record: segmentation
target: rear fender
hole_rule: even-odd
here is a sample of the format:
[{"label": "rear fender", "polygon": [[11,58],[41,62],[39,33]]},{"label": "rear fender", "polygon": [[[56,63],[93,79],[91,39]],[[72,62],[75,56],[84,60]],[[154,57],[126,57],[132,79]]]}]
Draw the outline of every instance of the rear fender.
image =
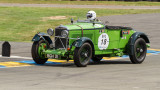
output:
[{"label": "rear fender", "polygon": [[141,32],[135,32],[130,38],[128,45],[129,52],[127,52],[131,55],[135,54],[134,53],[134,45],[135,41],[139,38],[143,38],[144,39],[146,43],[150,43],[149,39],[148,39],[147,35]]}]

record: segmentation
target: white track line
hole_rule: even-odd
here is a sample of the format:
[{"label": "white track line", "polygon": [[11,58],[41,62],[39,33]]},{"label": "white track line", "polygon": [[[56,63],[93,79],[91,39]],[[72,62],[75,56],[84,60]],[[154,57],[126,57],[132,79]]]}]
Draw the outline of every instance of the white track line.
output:
[{"label": "white track line", "polygon": [[[28,57],[16,56],[5,57],[1,55],[0,54],[0,58],[12,58],[25,59],[31,59],[34,60],[30,57]],[[156,55],[160,55],[158,54],[151,53],[152,54],[148,55],[146,56]],[[122,59],[123,59],[123,58],[122,57]]]},{"label": "white track line", "polygon": [[14,58],[27,59],[33,59],[31,57],[27,57],[15,56],[5,57],[1,55],[0,56],[2,58]]}]

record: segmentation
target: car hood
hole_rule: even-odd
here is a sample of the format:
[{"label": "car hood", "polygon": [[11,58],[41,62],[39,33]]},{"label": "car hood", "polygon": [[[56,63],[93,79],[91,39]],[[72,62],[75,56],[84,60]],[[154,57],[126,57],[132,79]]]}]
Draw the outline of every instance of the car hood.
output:
[{"label": "car hood", "polygon": [[102,24],[94,24],[93,26],[93,23],[75,23],[68,25],[64,25],[64,27],[65,27],[69,30],[80,30],[84,29],[82,30],[89,29],[87,30],[92,29],[90,30],[95,29],[99,29],[104,28],[104,25]]}]

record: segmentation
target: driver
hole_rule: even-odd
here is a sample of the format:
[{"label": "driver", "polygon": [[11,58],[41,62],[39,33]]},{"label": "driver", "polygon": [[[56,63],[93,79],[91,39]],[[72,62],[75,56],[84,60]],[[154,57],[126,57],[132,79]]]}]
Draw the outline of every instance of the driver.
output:
[{"label": "driver", "polygon": [[87,20],[94,21],[95,21],[96,17],[96,15],[95,11],[89,10],[91,11],[88,11],[86,15],[87,19]]},{"label": "driver", "polygon": [[98,22],[102,22],[100,20],[96,19],[96,12],[92,10],[91,10],[89,11],[88,11],[86,15],[88,21],[89,20],[91,22],[97,21]]}]

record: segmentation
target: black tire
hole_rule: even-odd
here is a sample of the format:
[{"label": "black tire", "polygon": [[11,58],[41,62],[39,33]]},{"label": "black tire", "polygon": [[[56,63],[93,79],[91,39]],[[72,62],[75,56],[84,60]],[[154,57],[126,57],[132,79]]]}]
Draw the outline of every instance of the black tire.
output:
[{"label": "black tire", "polygon": [[39,40],[41,41],[35,41],[32,46],[31,53],[32,51],[32,57],[34,61],[38,64],[44,64],[48,59],[49,58],[45,58],[45,54],[44,57],[40,56],[38,52],[38,50],[39,46],[43,43],[46,43],[47,44],[46,49],[49,45],[47,41],[46,42],[43,40]]},{"label": "black tire", "polygon": [[92,57],[92,60],[96,63],[100,62],[102,60],[103,56],[99,55],[94,55],[96,56]]},{"label": "black tire", "polygon": [[90,44],[89,43],[85,43],[80,47],[76,47],[74,51],[74,62],[77,67],[86,67],[90,60],[92,56],[92,48]]},{"label": "black tire", "polygon": [[143,38],[139,38],[135,41],[134,46],[134,54],[133,55],[129,55],[131,62],[135,64],[139,64],[143,62],[146,56],[147,49],[145,40]]}]

